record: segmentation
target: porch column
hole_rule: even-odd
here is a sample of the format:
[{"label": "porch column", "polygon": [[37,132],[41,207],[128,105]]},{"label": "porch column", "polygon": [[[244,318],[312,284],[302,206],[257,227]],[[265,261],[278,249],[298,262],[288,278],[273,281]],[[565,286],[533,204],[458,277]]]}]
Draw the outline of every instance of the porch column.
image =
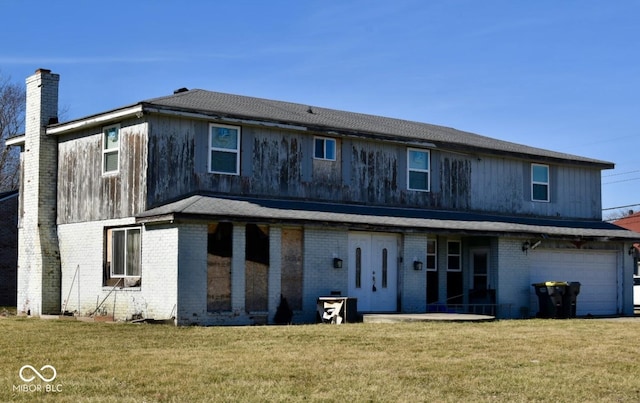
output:
[{"label": "porch column", "polygon": [[233,223],[233,244],[231,267],[231,303],[232,311],[237,312],[245,312],[245,266],[246,228],[244,224],[237,224]]},{"label": "porch column", "polygon": [[269,227],[269,261],[268,284],[268,307],[269,315],[268,322],[272,323],[276,312],[280,302],[282,266],[281,246],[282,240],[282,231],[280,227]]}]

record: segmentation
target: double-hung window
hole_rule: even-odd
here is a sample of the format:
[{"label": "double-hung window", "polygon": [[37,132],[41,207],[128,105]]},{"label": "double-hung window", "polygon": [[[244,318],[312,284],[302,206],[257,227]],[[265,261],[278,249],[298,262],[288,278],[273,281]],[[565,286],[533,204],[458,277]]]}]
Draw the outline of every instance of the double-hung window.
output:
[{"label": "double-hung window", "polygon": [[314,159],[320,159],[334,161],[336,160],[336,140],[331,138],[316,137],[314,140]]},{"label": "double-hung window", "polygon": [[234,175],[239,175],[240,171],[240,143],[241,131],[240,127],[217,124],[210,124],[209,145],[209,172]]},{"label": "double-hung window", "polygon": [[549,185],[550,181],[549,176],[549,166],[540,164],[531,164],[531,189],[532,201],[546,202],[550,201],[549,194]]},{"label": "double-hung window", "polygon": [[113,173],[117,173],[119,169],[120,128],[120,125],[114,125],[103,128],[102,145],[102,174]]},{"label": "double-hung window", "polygon": [[129,228],[112,228],[107,230],[106,235],[106,268],[105,272],[106,278],[106,285],[135,286],[140,284],[141,268],[141,231],[139,227],[131,227]]},{"label": "double-hung window", "polygon": [[428,150],[416,149],[407,149],[408,187],[409,190],[424,191],[430,191],[430,153]]}]

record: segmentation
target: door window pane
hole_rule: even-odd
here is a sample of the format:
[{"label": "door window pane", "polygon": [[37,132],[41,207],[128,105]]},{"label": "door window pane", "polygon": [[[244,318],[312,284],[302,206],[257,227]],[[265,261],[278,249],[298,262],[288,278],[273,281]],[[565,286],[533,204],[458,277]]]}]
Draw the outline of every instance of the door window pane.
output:
[{"label": "door window pane", "polygon": [[362,253],[361,248],[356,248],[355,257],[355,287],[357,288],[361,288],[362,265]]},{"label": "door window pane", "polygon": [[385,247],[382,251],[382,285],[381,283],[382,288],[387,288],[388,280],[388,252],[386,248]]}]

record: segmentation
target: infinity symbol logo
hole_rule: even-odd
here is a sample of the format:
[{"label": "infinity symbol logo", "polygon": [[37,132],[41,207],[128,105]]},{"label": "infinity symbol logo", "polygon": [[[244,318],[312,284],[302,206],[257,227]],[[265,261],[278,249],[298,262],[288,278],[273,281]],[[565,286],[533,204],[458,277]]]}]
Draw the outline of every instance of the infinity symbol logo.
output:
[{"label": "infinity symbol logo", "polygon": [[[36,370],[32,365],[25,365],[20,369],[19,374],[20,378],[25,382],[30,382],[34,380],[37,375],[40,379],[45,382],[51,382],[56,378],[57,374],[56,369],[50,365],[46,365],[40,368],[41,371]],[[51,378],[47,378],[40,372],[45,370],[49,369],[53,372],[53,376]],[[24,375],[24,371],[29,368],[35,375],[27,378]]]}]

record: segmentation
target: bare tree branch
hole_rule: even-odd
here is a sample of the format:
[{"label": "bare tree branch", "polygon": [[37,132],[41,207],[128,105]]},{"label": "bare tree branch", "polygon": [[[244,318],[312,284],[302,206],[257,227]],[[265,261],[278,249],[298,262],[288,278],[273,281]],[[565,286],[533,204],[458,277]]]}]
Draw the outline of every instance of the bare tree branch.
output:
[{"label": "bare tree branch", "polygon": [[25,111],[25,88],[18,84],[12,83],[9,77],[3,77],[0,71],[0,192],[17,189],[19,184],[19,150],[6,148],[6,140],[21,133],[24,127]]}]

